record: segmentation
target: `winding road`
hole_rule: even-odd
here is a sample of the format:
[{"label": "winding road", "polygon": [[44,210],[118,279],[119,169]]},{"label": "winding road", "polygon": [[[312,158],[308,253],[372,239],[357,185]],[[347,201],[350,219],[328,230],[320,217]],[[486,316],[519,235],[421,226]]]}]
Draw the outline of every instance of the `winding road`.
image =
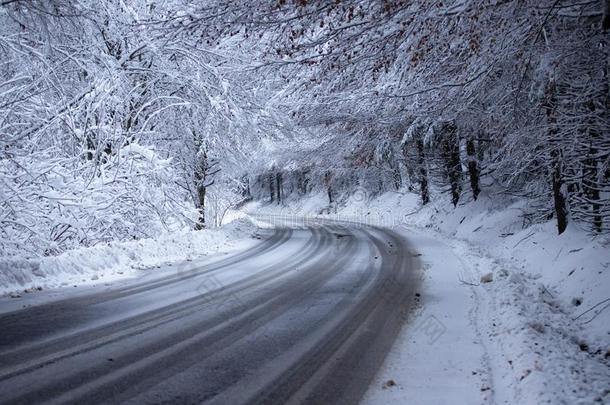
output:
[{"label": "winding road", "polygon": [[355,404],[364,393],[403,323],[417,287],[419,266],[406,241],[390,230],[325,220],[293,221],[286,219],[274,228],[260,230],[261,242],[241,252],[202,263],[193,262],[176,267],[175,272],[155,279],[137,280],[6,313],[0,314],[0,404],[68,403],[195,404]]}]

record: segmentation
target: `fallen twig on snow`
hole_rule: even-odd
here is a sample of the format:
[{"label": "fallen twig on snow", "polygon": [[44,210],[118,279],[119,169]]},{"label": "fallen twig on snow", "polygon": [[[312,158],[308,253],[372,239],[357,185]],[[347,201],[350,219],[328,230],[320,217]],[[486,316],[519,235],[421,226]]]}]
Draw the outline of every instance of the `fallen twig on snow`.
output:
[{"label": "fallen twig on snow", "polygon": [[531,233],[520,240],[512,247],[514,248],[522,242],[530,237],[534,235],[535,232],[531,232]]},{"label": "fallen twig on snow", "polygon": [[[575,321],[582,317],[584,315],[588,313],[603,304],[610,301],[610,297],[606,299],[601,301],[585,311],[576,317],[574,320]],[[585,322],[585,323],[589,323],[609,306],[610,306],[610,303],[604,307],[595,314],[592,318]]]}]

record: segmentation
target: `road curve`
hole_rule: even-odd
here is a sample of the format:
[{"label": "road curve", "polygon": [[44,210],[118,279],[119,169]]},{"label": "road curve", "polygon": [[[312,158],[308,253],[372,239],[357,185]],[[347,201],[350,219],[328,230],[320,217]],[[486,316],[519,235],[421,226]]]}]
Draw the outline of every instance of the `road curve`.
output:
[{"label": "road curve", "polygon": [[405,240],[389,230],[321,220],[303,222],[282,219],[276,229],[262,230],[263,240],[252,248],[210,263],[179,266],[175,273],[151,280],[134,282],[0,315],[0,404],[64,403],[83,404],[105,403],[264,404],[355,404],[360,399],[394,340],[416,291],[418,264]]}]

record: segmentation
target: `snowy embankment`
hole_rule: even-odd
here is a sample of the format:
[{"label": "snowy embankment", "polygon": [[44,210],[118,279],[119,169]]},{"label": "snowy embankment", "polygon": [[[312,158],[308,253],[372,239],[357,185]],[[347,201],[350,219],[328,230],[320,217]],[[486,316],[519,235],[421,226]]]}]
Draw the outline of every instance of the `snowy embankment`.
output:
[{"label": "snowy embankment", "polygon": [[92,247],[74,249],[57,256],[36,259],[14,258],[0,258],[0,294],[9,294],[16,297],[24,292],[29,292],[41,289],[75,285],[86,285],[112,281],[137,276],[143,270],[159,267],[172,262],[190,260],[213,254],[227,252],[243,245],[244,239],[250,236],[255,226],[248,220],[234,214],[223,227],[198,231],[188,230],[163,234],[159,237],[123,242],[102,243]]},{"label": "snowy embankment", "polygon": [[[338,218],[392,227],[404,234],[422,257],[425,278],[420,300],[422,304],[405,327],[363,402],[367,404],[407,402],[413,404],[468,403],[577,404],[610,403],[610,265],[610,251],[607,240],[593,237],[573,226],[559,237],[553,223],[539,224],[523,228],[521,214],[524,202],[509,203],[500,207],[484,194],[478,200],[456,207],[436,201],[421,209],[414,194],[387,193],[370,201],[356,193],[342,207],[329,209],[323,195],[292,203],[281,209],[281,214],[334,216]],[[277,213],[277,208],[262,207]]]}]

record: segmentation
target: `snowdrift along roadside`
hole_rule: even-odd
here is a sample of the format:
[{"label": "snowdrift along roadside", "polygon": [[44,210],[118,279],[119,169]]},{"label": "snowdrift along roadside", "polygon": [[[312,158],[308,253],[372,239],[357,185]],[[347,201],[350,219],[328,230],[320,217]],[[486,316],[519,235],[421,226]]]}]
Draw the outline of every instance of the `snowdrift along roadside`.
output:
[{"label": "snowdrift along roadside", "polygon": [[231,215],[231,221],[222,227],[198,231],[188,230],[163,234],[157,238],[152,238],[123,242],[102,243],[92,247],[74,249],[57,256],[37,259],[15,258],[0,258],[0,294],[10,294],[42,288],[51,288],[72,285],[92,284],[111,281],[136,276],[140,271],[177,261],[189,260],[216,253],[228,252],[236,248],[253,232],[254,224],[242,215]]}]

